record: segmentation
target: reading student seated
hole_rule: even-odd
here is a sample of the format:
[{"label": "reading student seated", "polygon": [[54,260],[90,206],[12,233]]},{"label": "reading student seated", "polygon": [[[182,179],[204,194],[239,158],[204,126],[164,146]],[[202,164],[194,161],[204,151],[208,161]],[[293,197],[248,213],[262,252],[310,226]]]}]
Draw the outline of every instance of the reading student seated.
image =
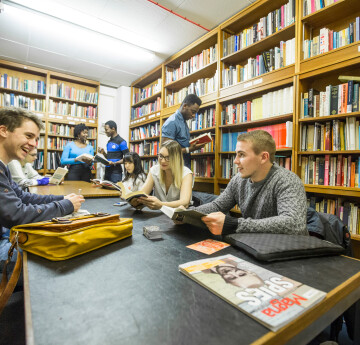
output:
[{"label": "reading student seated", "polygon": [[188,207],[191,200],[192,190],[192,184],[193,178],[191,170],[184,166],[184,164],[181,147],[176,141],[171,140],[162,143],[158,157],[158,164],[151,168],[144,185],[142,191],[149,195],[154,188],[154,196],[142,197],[131,202],[134,207],[139,204],[143,204],[151,209],[159,209],[164,205],[171,207],[176,207],[181,206]]},{"label": "reading student seated", "polygon": [[130,152],[125,155],[123,159],[125,168],[125,176],[122,182],[127,192],[133,192],[142,190],[142,188],[146,180],[146,175],[143,169],[139,155],[135,152]]},{"label": "reading student seated", "polygon": [[[226,234],[238,232],[281,233],[285,234],[308,235],[306,224],[306,215],[307,207],[305,191],[301,180],[296,174],[274,163],[276,148],[275,141],[268,132],[261,130],[257,130],[238,135],[234,163],[238,168],[238,173],[231,179],[224,192],[213,202],[194,208],[209,215],[201,218],[214,235]],[[226,215],[236,204],[240,207],[242,218],[236,218]]]},{"label": "reading student seated", "polygon": [[41,176],[33,167],[33,163],[37,158],[37,149],[35,148],[30,150],[24,159],[20,160],[13,160],[8,164],[8,168],[14,181],[18,184],[18,186],[25,190],[27,187],[39,185],[47,185],[49,182],[49,178]]}]

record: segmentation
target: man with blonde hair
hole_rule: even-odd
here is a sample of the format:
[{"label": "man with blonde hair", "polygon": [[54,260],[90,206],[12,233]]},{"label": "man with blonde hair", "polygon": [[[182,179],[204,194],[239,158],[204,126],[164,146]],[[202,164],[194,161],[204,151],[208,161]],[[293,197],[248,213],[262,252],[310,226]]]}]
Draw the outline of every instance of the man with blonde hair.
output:
[{"label": "man with blonde hair", "polygon": [[[307,207],[305,191],[301,180],[296,174],[274,163],[276,148],[275,141],[268,132],[261,130],[256,130],[239,135],[236,147],[236,157],[234,162],[238,167],[238,173],[232,178],[224,192],[213,202],[196,207],[195,209],[208,215],[202,219],[212,233],[216,235],[234,233],[246,233],[250,232],[307,235],[306,222],[306,215]],[[242,218],[236,218],[226,215],[236,204],[240,207]]]}]

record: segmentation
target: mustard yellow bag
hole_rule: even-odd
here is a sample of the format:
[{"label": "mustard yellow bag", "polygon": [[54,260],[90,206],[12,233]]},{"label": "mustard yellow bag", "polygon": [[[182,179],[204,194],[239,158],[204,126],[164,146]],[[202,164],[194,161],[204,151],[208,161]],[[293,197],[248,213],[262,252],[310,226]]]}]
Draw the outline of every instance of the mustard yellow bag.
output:
[{"label": "mustard yellow bag", "polygon": [[11,229],[11,238],[18,236],[18,241],[20,248],[31,253],[38,255],[50,260],[55,261],[65,260],[85,253],[123,239],[132,235],[133,221],[131,218],[120,218],[119,214],[111,215],[104,213],[98,213],[69,219],[58,217],[49,221],[27,224],[16,226]]}]

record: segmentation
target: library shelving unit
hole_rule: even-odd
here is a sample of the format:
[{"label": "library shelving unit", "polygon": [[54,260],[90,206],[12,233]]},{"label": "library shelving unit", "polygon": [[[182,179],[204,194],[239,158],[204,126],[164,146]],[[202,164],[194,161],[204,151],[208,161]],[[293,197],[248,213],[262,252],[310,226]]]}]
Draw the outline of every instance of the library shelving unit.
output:
[{"label": "library shelving unit", "polygon": [[162,79],[162,66],[157,67],[133,83],[131,89],[131,106],[130,115],[129,138],[129,147],[130,151],[137,152],[142,159],[144,169],[147,173],[151,167],[157,160],[157,155],[159,150],[160,136],[160,118],[163,98],[162,95],[163,84]]},{"label": "library shelving unit", "polygon": [[[303,180],[310,204],[319,211],[336,214],[341,217],[351,233],[355,257],[360,257],[360,210],[358,206],[360,201],[359,166],[360,159],[359,128],[360,113],[359,111],[360,49],[359,30],[356,34],[356,18],[360,16],[360,2],[351,0],[330,1],[324,8],[311,11],[307,8],[308,4],[303,0],[299,2],[301,16],[299,20],[299,44],[302,48],[299,57],[299,73],[297,77],[297,95],[298,99],[296,109],[297,154],[295,158],[296,172]],[[359,77],[357,81],[338,80],[340,76],[348,76]],[[353,26],[354,32],[349,37]]]},{"label": "library shelving unit", "polygon": [[1,87],[0,106],[16,106],[30,110],[39,116],[43,121],[45,130],[41,132],[38,148],[38,159],[41,163],[39,172],[43,174],[52,173],[59,164],[61,153],[64,146],[69,140],[73,140],[73,132],[75,124],[84,123],[90,128],[89,141],[96,151],[97,146],[98,106],[99,82],[73,76],[2,60],[0,60]]}]

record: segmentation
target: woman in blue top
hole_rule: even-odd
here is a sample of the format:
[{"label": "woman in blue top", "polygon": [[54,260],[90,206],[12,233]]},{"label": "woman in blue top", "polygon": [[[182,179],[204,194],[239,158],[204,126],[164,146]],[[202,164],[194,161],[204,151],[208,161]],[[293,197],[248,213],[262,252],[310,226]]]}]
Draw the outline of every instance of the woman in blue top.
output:
[{"label": "woman in blue top", "polygon": [[85,124],[81,123],[74,127],[74,136],[75,140],[73,142],[69,142],[64,148],[61,158],[61,165],[69,165],[69,171],[66,178],[68,180],[72,180],[85,181],[90,182],[91,176],[91,169],[92,159],[85,158],[83,157],[80,161],[76,158],[85,153],[89,154],[94,157],[94,150],[92,146],[87,143],[88,132],[88,128]]}]

